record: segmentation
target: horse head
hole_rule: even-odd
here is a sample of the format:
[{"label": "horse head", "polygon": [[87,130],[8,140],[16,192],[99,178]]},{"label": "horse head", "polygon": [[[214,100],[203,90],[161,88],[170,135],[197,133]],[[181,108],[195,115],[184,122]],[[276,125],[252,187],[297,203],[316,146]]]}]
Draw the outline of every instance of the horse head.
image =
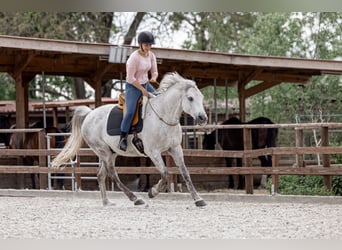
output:
[{"label": "horse head", "polygon": [[208,118],[206,113],[204,109],[203,101],[204,97],[200,91],[197,87],[195,82],[191,80],[182,77],[176,72],[166,74],[160,83],[158,90],[158,92],[162,93],[167,91],[167,90],[172,88],[177,89],[183,93],[180,101],[182,110],[186,113],[192,116],[196,124],[202,125],[206,124]]}]

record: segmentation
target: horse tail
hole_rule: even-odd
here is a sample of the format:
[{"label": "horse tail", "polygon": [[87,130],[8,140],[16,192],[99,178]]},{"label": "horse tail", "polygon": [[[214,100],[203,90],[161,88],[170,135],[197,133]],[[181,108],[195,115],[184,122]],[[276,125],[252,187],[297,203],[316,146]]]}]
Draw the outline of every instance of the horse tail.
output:
[{"label": "horse tail", "polygon": [[83,142],[83,139],[81,133],[81,127],[85,118],[91,110],[89,107],[85,106],[80,106],[75,109],[71,122],[72,130],[71,129],[71,134],[61,152],[56,156],[52,162],[52,167],[58,168],[60,166],[65,164],[71,160],[76,154],[81,146]]}]

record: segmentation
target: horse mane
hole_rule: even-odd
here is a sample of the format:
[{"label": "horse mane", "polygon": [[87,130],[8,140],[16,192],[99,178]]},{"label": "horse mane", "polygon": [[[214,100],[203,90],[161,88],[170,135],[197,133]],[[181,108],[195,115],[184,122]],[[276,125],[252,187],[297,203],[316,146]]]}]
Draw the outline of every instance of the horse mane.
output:
[{"label": "horse mane", "polygon": [[[175,86],[179,87],[181,89],[186,89],[190,87],[196,87],[196,85],[194,81],[187,79],[186,79],[181,76],[176,72],[169,72],[171,73],[166,73],[160,83],[159,87],[157,91],[160,93],[166,92],[170,87]],[[180,83],[182,84],[177,84]]]}]

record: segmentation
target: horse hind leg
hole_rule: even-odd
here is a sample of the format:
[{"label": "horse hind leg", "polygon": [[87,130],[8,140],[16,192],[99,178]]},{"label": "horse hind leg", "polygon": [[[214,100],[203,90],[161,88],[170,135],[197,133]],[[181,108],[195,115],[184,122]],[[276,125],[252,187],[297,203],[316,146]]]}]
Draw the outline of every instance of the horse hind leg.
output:
[{"label": "horse hind leg", "polygon": [[125,193],[125,194],[129,199],[130,200],[134,202],[134,205],[142,205],[146,203],[142,200],[144,199],[139,198],[130,190],[121,181],[115,168],[115,161],[117,156],[114,152],[108,161],[101,161],[101,168],[98,177],[99,184],[101,192],[103,203],[105,205],[112,204],[109,200],[106,193],[106,187],[105,182],[106,176],[110,177],[112,181],[116,182],[117,185],[119,189]]},{"label": "horse hind leg", "polygon": [[101,192],[102,202],[104,206],[111,205],[113,205],[113,203],[109,201],[106,190],[106,185],[105,181],[107,176],[107,170],[105,166],[103,161],[101,159],[100,164],[100,166],[97,174],[97,178],[99,186],[100,192]]}]

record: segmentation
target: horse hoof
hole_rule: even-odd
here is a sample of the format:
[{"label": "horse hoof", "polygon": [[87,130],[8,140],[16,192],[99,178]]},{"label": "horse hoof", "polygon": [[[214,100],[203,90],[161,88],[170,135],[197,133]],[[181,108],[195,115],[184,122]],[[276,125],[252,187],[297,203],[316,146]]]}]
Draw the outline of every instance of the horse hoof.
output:
[{"label": "horse hoof", "polygon": [[154,188],[151,188],[148,193],[148,197],[151,198],[153,198],[157,196],[158,192],[154,192],[154,190],[153,192]]},{"label": "horse hoof", "polygon": [[145,204],[144,200],[139,198],[140,199],[137,199],[134,203],[134,205],[144,205]]},{"label": "horse hoof", "polygon": [[151,188],[148,192],[148,197],[150,198],[154,198],[152,191],[152,190]]},{"label": "horse hoof", "polygon": [[202,207],[207,205],[205,201],[201,199],[201,200],[196,201],[195,204],[197,207]]},{"label": "horse hoof", "polygon": [[104,202],[103,201],[103,205],[104,207],[115,206],[115,203],[108,201]]}]

